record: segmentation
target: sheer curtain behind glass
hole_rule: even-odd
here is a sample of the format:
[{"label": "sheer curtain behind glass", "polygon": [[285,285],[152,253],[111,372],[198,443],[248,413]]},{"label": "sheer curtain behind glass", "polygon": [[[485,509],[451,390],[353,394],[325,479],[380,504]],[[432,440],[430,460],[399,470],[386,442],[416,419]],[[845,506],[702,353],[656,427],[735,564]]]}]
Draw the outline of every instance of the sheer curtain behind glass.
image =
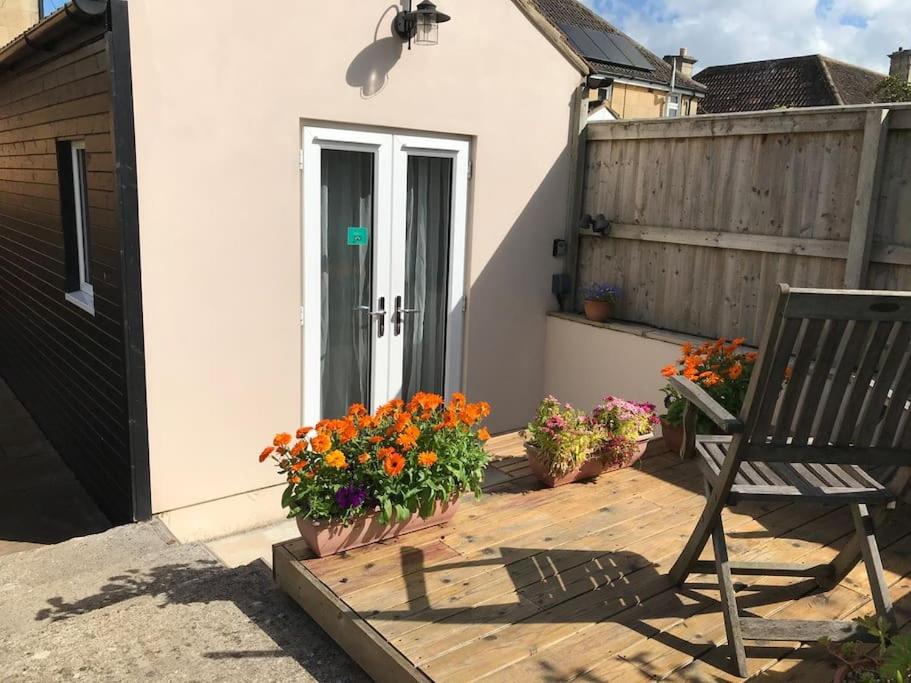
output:
[{"label": "sheer curtain behind glass", "polygon": [[[321,413],[323,417],[341,417],[351,403],[358,402],[369,406],[371,355],[371,319],[367,312],[372,304],[373,184],[373,153],[324,149],[321,153],[321,306]],[[367,227],[369,237],[367,245],[348,246],[348,227]]]},{"label": "sheer curtain behind glass", "polygon": [[404,329],[403,397],[407,400],[417,391],[444,392],[446,337],[448,304],[449,254],[452,205],[452,186],[453,160],[446,158],[411,156],[408,160],[407,185],[405,308],[418,310],[414,313],[406,314]]}]

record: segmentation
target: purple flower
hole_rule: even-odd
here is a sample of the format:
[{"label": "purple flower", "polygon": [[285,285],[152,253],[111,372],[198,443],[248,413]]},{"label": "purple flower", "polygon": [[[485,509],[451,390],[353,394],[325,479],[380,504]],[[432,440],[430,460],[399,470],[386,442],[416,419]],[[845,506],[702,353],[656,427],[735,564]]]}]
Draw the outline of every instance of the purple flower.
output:
[{"label": "purple flower", "polygon": [[364,487],[354,485],[350,485],[340,488],[335,495],[335,500],[341,509],[359,508],[363,505],[367,497],[367,493]]}]

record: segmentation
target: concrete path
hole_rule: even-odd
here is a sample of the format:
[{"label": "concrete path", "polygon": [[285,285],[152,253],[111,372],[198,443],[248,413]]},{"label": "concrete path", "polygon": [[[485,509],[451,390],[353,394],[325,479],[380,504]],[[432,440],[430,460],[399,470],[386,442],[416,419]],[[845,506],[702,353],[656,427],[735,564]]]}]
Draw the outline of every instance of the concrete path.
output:
[{"label": "concrete path", "polygon": [[66,540],[75,536],[97,533],[110,528],[111,524],[87,494],[8,386],[0,378],[0,556]]},{"label": "concrete path", "polygon": [[119,527],[98,535],[72,539],[61,544],[0,557],[0,678],[19,681],[71,680],[264,681],[367,681],[365,675],[297,606],[274,586],[268,568],[260,560],[229,569],[201,544],[180,545],[159,521]]}]

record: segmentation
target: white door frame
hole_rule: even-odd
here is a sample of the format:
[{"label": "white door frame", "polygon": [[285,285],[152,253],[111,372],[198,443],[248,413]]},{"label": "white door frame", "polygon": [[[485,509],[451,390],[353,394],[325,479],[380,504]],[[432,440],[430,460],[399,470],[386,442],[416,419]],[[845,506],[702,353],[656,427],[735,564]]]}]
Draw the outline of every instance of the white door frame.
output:
[{"label": "white door frame", "polygon": [[[405,238],[407,214],[407,169],[409,156],[426,156],[453,159],[453,180],[450,225],[447,331],[444,390],[446,395],[461,390],[465,301],[464,297],[467,215],[469,144],[467,140],[396,135],[393,141],[394,158],[393,165],[393,231],[392,270],[393,296],[404,293],[405,255]],[[390,376],[394,378],[392,388],[394,395],[401,395],[404,351],[402,335],[391,339]]]},{"label": "white door frame", "polygon": [[416,155],[453,158],[452,214],[450,228],[447,334],[444,387],[447,394],[461,389],[465,308],[465,282],[469,149],[468,140],[403,135],[330,127],[303,126],[302,135],[302,298],[301,315],[302,337],[302,418],[305,425],[320,420],[321,384],[321,152],[325,148],[374,152],[374,184],[373,245],[373,308],[381,297],[385,299],[385,334],[378,338],[378,320],[373,317],[371,325],[372,352],[371,399],[373,409],[389,399],[400,395],[402,387],[403,337],[394,335],[392,316],[395,296],[404,294],[405,240],[407,209],[407,158]]}]

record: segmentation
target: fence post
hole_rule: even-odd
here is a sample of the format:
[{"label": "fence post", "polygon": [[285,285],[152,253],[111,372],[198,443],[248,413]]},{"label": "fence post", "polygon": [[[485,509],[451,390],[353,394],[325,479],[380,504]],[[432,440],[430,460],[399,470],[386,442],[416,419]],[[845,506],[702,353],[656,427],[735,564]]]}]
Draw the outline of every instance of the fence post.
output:
[{"label": "fence post", "polygon": [[889,108],[873,108],[866,113],[861,152],[844,280],[844,287],[848,289],[860,289],[865,284],[874,232],[881,166],[888,135]]},{"label": "fence post", "polygon": [[576,298],[578,271],[579,223],[585,179],[585,168],[586,158],[588,105],[586,96],[587,90],[583,85],[574,91],[572,104],[569,137],[569,160],[570,168],[569,197],[564,237],[567,245],[567,251],[564,258],[564,273],[568,275],[572,282],[567,311],[572,312]]}]

